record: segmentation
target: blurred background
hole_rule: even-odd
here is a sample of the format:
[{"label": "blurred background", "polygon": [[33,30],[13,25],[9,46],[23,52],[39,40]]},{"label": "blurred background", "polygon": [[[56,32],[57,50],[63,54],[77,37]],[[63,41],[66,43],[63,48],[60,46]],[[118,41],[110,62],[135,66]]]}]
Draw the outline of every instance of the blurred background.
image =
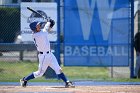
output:
[{"label": "blurred background", "polygon": [[[52,50],[61,66],[70,79],[77,80],[123,80],[130,81],[134,77],[135,69],[136,54],[135,51],[131,45],[135,34],[139,31],[140,27],[140,16],[139,18],[140,13],[139,8],[140,10],[140,0],[134,0],[134,12],[132,9],[132,0],[124,0],[124,2],[120,0],[113,0],[111,3],[111,0],[104,0],[109,2],[110,8],[113,1],[114,1],[119,3],[123,5],[115,4],[113,11],[116,11],[123,7],[127,9],[113,15],[114,18],[111,24],[114,24],[113,27],[111,25],[112,35],[109,35],[109,42],[103,41],[103,45],[107,50],[109,54],[111,51],[109,46],[114,47],[111,45],[117,45],[120,39],[122,42],[124,39],[128,40],[123,42],[128,45],[121,45],[128,50],[124,58],[121,58],[121,56],[115,58],[113,55],[103,56],[103,57],[98,55],[94,56],[95,55],[86,55],[87,50],[93,48],[92,45],[98,48],[102,48],[102,41],[98,32],[102,29],[108,30],[109,29],[103,26],[110,26],[109,19],[103,18],[105,13],[99,14],[100,9],[106,9],[105,2],[99,4],[98,2],[99,0],[86,0],[90,3],[89,6],[93,8],[85,10],[89,17],[94,9],[95,13],[92,18],[96,21],[88,25],[91,25],[91,34],[94,38],[90,37],[92,41],[85,40],[81,41],[77,38],[84,38],[78,34],[79,29],[85,29],[81,26],[83,22],[87,24],[91,22],[90,17],[86,19],[86,18],[82,21],[81,19],[81,25],[79,25],[80,23],[76,18],[79,19],[86,16],[83,12],[75,12],[78,11],[77,6],[82,7],[80,11],[81,11],[84,6],[84,0],[80,1],[72,0],[0,0],[0,81],[17,81],[24,76],[32,72],[37,70],[38,64],[37,52],[32,40],[24,40],[23,33],[21,30],[22,26],[21,27],[22,22],[22,18],[27,20],[29,16],[25,12],[21,12],[22,10],[21,3],[57,3],[57,9],[51,11],[57,11],[57,19],[55,20],[57,24],[56,31],[54,29],[55,36],[57,36],[57,41],[51,41]],[[49,68],[45,73],[43,78],[35,79],[43,82],[44,78],[48,79],[56,78],[54,72]],[[79,49],[84,53],[85,53],[84,57],[78,53]],[[70,55],[69,50],[72,48],[73,52],[74,50],[73,55]],[[95,9],[92,6],[92,2],[96,1]],[[121,64],[119,63],[120,60],[127,61]],[[121,46],[113,48],[118,48],[121,52]],[[103,25],[101,29],[98,24]],[[87,35],[88,31],[84,32],[83,33]],[[111,17],[111,13],[106,15]],[[122,16],[118,19],[114,17]],[[134,19],[131,13],[134,13]],[[94,25],[97,24],[97,29]],[[125,35],[121,37],[122,34],[127,34]],[[74,23],[73,20],[77,20]],[[134,26],[134,30],[132,30],[133,26]],[[119,35],[118,37],[114,34]],[[101,66],[100,62],[103,63]],[[132,24],[134,20],[134,25]],[[124,27],[125,29],[121,29]],[[73,44],[69,43],[73,42]],[[95,52],[94,50],[91,52]],[[121,13],[124,12],[125,14]],[[104,11],[107,12],[107,10]],[[79,15],[76,14],[79,13]]]}]

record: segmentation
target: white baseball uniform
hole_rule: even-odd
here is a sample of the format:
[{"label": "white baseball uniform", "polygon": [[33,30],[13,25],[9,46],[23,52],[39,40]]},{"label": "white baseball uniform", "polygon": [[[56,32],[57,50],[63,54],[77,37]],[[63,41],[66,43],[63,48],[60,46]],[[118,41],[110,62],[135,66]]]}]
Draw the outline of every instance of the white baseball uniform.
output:
[{"label": "white baseball uniform", "polygon": [[33,33],[33,36],[34,42],[36,46],[39,53],[38,56],[39,60],[39,64],[38,71],[34,72],[33,73],[35,78],[40,77],[44,74],[48,66],[49,66],[57,73],[55,74],[59,74],[61,73],[60,70],[61,68],[58,63],[55,56],[54,55],[51,51],[50,46],[50,41],[48,39],[48,30],[50,26],[50,22],[47,22],[43,29],[42,28],[40,32]]},{"label": "white baseball uniform", "polygon": [[[32,31],[34,32],[33,35],[34,42],[36,46],[39,53],[38,56],[39,60],[39,64],[38,71],[32,73],[27,76],[22,78],[21,80],[20,78],[20,83],[22,87],[26,87],[27,85],[27,81],[28,81],[35,78],[40,77],[44,74],[48,66],[50,66],[56,73],[58,77],[64,81],[66,85],[64,86],[68,88],[69,87],[76,87],[71,83],[73,82],[70,82],[62,71],[61,68],[58,63],[55,56],[54,57],[53,53],[51,53],[50,47],[50,43],[48,39],[48,32],[50,29],[50,24],[52,28],[53,26],[53,22],[54,24],[53,20],[50,20],[50,22],[47,22],[44,27],[44,28],[40,30],[40,26],[38,25],[41,23],[35,22],[34,22],[29,25]],[[39,30],[41,31],[38,31]]]}]

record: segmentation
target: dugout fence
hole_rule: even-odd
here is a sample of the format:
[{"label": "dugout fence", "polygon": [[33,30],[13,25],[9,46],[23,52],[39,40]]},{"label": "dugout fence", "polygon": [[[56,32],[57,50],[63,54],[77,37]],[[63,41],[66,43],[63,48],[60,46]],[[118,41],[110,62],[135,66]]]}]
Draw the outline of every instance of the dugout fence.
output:
[{"label": "dugout fence", "polygon": [[[86,80],[90,79],[95,80],[103,80],[109,78],[128,78],[133,77],[134,68],[133,65],[135,64],[130,64],[133,60],[131,53],[132,52],[133,52],[130,47],[131,47],[131,39],[134,37],[131,37],[132,33],[128,33],[130,37],[128,37],[129,41],[129,46],[130,50],[128,51],[129,53],[128,62],[127,66],[123,67],[121,66],[117,67],[111,66],[102,66],[97,63],[94,67],[92,63],[90,66],[90,62],[84,63],[84,65],[75,65],[74,61],[75,62],[80,62],[78,63],[85,61],[82,56],[79,61],[78,59],[75,59],[79,57],[79,55],[77,51],[80,51],[77,49],[83,49],[84,51],[83,55],[89,47],[90,49],[90,46],[94,46],[87,43],[88,41],[84,43],[80,41],[81,40],[77,41],[76,40],[83,35],[79,36],[78,32],[75,32],[79,29],[77,28],[71,27],[73,22],[74,21],[71,21],[73,17],[72,16],[68,18],[66,16],[66,10],[69,16],[73,11],[77,11],[76,4],[75,6],[71,8],[71,6],[67,5],[72,0],[66,1],[68,0],[60,0],[57,7],[58,7],[58,19],[58,28],[60,32],[58,36],[59,41],[55,43],[53,41],[51,44],[53,51],[55,51],[55,54],[60,62],[62,67],[70,79],[79,79]],[[12,4],[10,5],[1,5],[0,8],[0,14],[1,12],[0,18],[1,22],[0,23],[1,26],[0,31],[1,31],[0,40],[0,81],[16,81],[22,77],[33,71],[36,71],[38,66],[37,51],[32,42],[27,42],[21,43],[20,38],[20,18],[21,16],[26,18],[26,15],[24,16],[20,14],[20,5],[16,4]],[[81,15],[76,14],[72,14],[78,19],[75,19],[74,23],[79,24],[83,24],[77,22]],[[90,11],[92,10],[87,10],[85,9],[84,11],[91,16]],[[68,45],[71,43],[66,41],[68,41],[75,42],[77,45],[71,44],[73,45]],[[100,23],[101,22],[106,25],[106,21],[101,19]],[[138,22],[138,16],[135,17],[135,22]],[[95,58],[93,56],[87,56],[86,58],[90,60],[90,57],[91,57]],[[68,49],[75,50],[72,54]],[[77,30],[74,32],[69,32],[74,30],[71,29],[73,28]],[[131,15],[131,7],[129,6],[130,11],[129,12]],[[82,43],[85,44],[83,48],[81,45]],[[74,0],[74,2],[77,2],[81,3],[77,0]],[[72,64],[70,67],[64,67],[69,65]],[[72,38],[71,35],[77,36]],[[95,15],[92,16],[94,17],[99,18]],[[94,38],[90,37],[91,38],[95,40],[96,35]],[[93,41],[94,43],[98,43],[97,41]],[[121,0],[117,0],[121,2],[123,1]],[[67,22],[72,22],[72,23],[65,23]],[[70,29],[67,32],[66,29]],[[98,48],[102,49],[102,46]],[[100,57],[98,56],[94,56],[98,58]],[[76,27],[81,27],[80,25]],[[92,3],[88,1],[91,1],[86,0],[90,3]],[[128,0],[123,0],[126,1],[130,1]],[[132,19],[130,18],[129,22]],[[85,33],[86,34],[85,32],[81,32],[81,33]],[[98,46],[98,45],[95,44],[95,46]],[[102,60],[99,62],[103,62]],[[82,14],[82,12],[79,12],[80,13]],[[95,28],[90,27],[93,29]],[[100,42],[99,47],[101,44]],[[97,10],[97,8],[94,9]],[[96,21],[98,21],[97,18]],[[85,73],[85,75],[82,74]],[[83,7],[81,10],[82,11]],[[61,37],[60,35],[61,32]],[[86,40],[86,35],[85,37]],[[69,40],[72,39],[74,40]]]}]

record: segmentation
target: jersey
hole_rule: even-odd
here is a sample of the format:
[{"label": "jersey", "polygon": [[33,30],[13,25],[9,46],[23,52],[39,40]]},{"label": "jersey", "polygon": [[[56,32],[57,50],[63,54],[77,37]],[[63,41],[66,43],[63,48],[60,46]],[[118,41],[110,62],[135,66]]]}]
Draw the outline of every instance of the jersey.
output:
[{"label": "jersey", "polygon": [[34,41],[36,47],[39,52],[45,52],[50,51],[50,41],[48,39],[48,31],[50,24],[50,22],[47,22],[43,29],[40,30],[42,31],[35,33],[33,33],[33,37]]},{"label": "jersey", "polygon": [[[40,32],[33,33],[33,37],[35,45],[36,46],[39,53],[38,56],[39,62],[39,66],[38,71],[34,72],[33,73],[35,78],[42,76],[45,72],[48,66],[49,66],[57,73],[55,74],[59,74],[61,73],[60,70],[61,68],[58,63],[56,58],[50,50],[50,42],[48,38],[48,31],[50,28],[50,22],[47,22],[44,27],[44,28],[39,31]],[[40,52],[44,52],[42,53],[40,55]]]}]

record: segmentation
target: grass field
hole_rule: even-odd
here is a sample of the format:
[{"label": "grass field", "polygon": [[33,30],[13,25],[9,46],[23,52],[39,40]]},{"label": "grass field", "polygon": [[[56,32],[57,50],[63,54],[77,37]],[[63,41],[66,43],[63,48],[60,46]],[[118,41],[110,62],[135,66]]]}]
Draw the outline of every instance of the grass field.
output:
[{"label": "grass field", "polygon": [[[128,81],[126,82],[132,81],[136,81],[136,82],[140,80],[138,79],[128,79],[118,78],[120,79],[113,78],[109,78],[109,73],[107,68],[105,67],[99,67],[101,68],[97,67],[67,67],[61,66],[63,70],[63,72],[70,78],[68,79],[77,80],[77,79],[84,80],[95,80],[112,81]],[[14,82],[12,81],[16,82],[20,80],[19,79],[31,73],[32,72],[36,71],[38,67],[38,62],[32,62],[24,61],[22,62],[0,62],[0,82],[6,82],[4,81],[10,82]],[[45,77],[42,77],[37,79],[31,80],[34,81],[45,81],[47,80],[43,78]],[[57,81],[57,79],[49,79],[46,81]]]}]

